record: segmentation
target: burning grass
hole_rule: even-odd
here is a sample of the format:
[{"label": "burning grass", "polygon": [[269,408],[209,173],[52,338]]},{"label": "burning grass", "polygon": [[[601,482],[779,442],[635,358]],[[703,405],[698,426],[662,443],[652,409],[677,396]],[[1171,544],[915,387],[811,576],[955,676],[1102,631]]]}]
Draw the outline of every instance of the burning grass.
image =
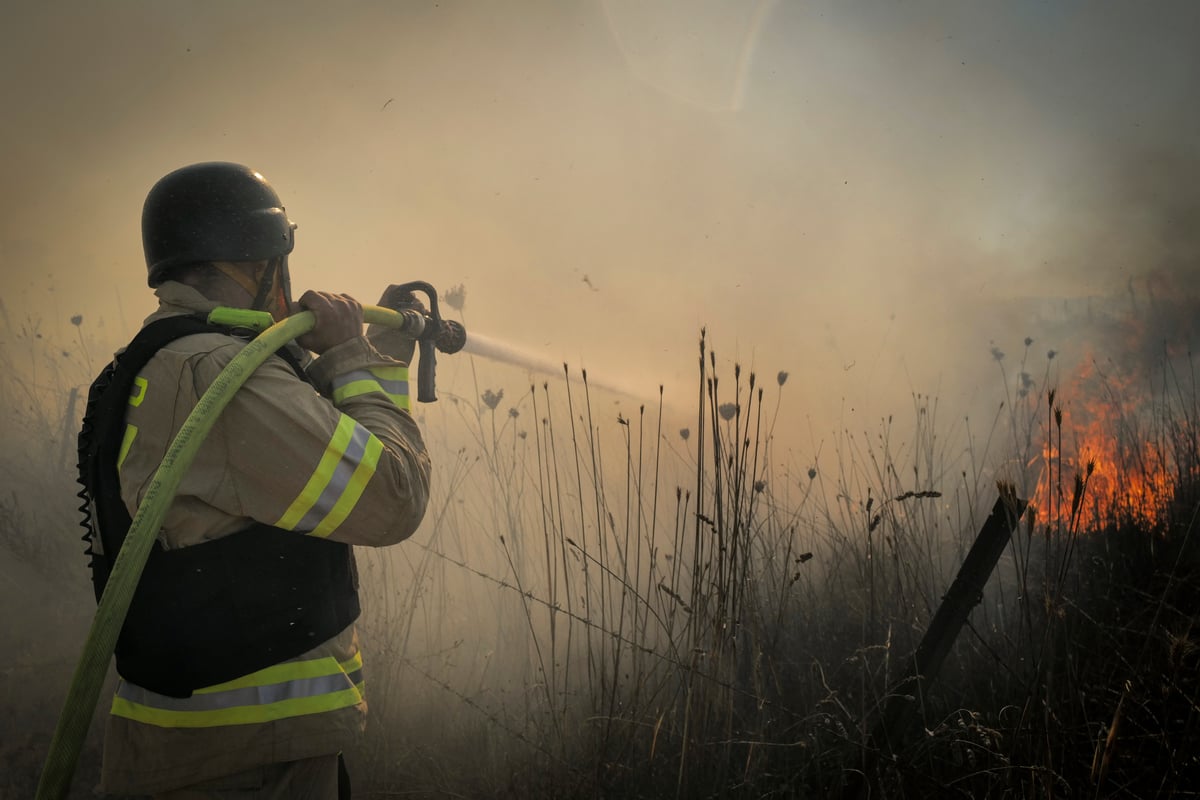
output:
[{"label": "burning grass", "polygon": [[[364,746],[348,758],[364,796],[580,797],[837,796],[1190,796],[1200,764],[1196,618],[1200,568],[1193,531],[1197,506],[1196,398],[1190,360],[1170,362],[1143,401],[1131,402],[1136,386],[1100,369],[1101,383],[1057,385],[1050,368],[1034,379],[1024,361],[1000,412],[986,433],[943,422],[936,397],[914,396],[910,424],[884,418],[873,432],[841,431],[801,461],[775,439],[788,374],[764,381],[737,366],[727,375],[702,335],[694,418],[671,420],[661,402],[616,411],[586,380],[536,383],[524,393],[467,380],[443,385],[441,404],[418,409],[437,459],[436,498],[421,534],[398,549],[360,553],[371,722]],[[1023,519],[936,679],[906,699],[911,660],[995,497],[996,478],[1011,481],[1039,507]],[[67,492],[53,501],[7,506],[1,543],[13,553],[29,546],[35,512],[59,509],[42,527],[65,545],[31,560],[51,567],[63,558],[77,564],[78,601],[91,608]],[[34,738],[4,740],[8,772],[32,787],[66,675],[45,681],[38,707],[13,683],[5,696]],[[910,703],[913,725],[896,729],[885,750],[875,732],[885,708]],[[29,428],[53,441],[66,408],[44,405]],[[1093,400],[1107,412],[1095,425],[1081,408]],[[83,639],[66,626],[64,650]]]},{"label": "burning grass", "polygon": [[[661,406],[637,412],[598,422],[587,390],[556,397],[548,385],[535,386],[506,413],[489,389],[457,409],[478,428],[476,460],[461,456],[450,492],[483,498],[478,509],[449,501],[427,544],[442,575],[462,581],[463,604],[495,614],[495,630],[421,631],[429,657],[412,666],[412,679],[438,688],[459,726],[443,740],[444,718],[429,710],[431,725],[414,738],[405,714],[382,714],[372,740],[382,749],[406,743],[393,767],[372,774],[378,786],[483,796],[736,796],[857,795],[868,785],[886,794],[980,796],[1078,793],[1184,797],[1197,765],[1192,605],[1199,577],[1182,567],[1195,553],[1190,537],[1195,470],[1173,461],[1179,480],[1157,528],[1091,498],[1083,480],[1074,514],[1026,516],[936,682],[918,699],[915,725],[903,731],[894,759],[870,738],[995,495],[991,462],[1031,493],[1039,485],[1034,458],[998,459],[1012,441],[1044,455],[1070,426],[1070,416],[1040,425],[1049,382],[1020,377],[1012,401],[981,440],[969,427],[947,438],[935,398],[913,397],[913,426],[901,435],[890,417],[874,432],[837,436],[833,459],[798,465],[779,461],[772,426],[786,374],[767,387],[735,367],[730,386],[721,381],[712,352],[701,352],[696,418],[664,435]],[[1161,429],[1185,433],[1195,399],[1180,383],[1170,408],[1160,408]],[[434,779],[411,766],[451,761],[464,740],[480,756]],[[1074,480],[1067,457],[1054,456],[1053,474]],[[1195,452],[1187,441],[1162,439],[1174,452]],[[1081,518],[1077,508],[1089,501],[1100,516]],[[495,533],[479,540],[462,532],[483,528]],[[960,438],[968,447],[956,454],[946,442]],[[483,483],[483,492],[466,491],[472,477]]]}]

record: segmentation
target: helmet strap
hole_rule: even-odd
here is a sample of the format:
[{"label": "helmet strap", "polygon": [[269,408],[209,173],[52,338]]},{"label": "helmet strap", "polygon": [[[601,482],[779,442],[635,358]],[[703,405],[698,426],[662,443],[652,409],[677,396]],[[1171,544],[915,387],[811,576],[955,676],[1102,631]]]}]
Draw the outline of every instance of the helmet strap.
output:
[{"label": "helmet strap", "polygon": [[276,281],[278,286],[278,290],[281,294],[281,307],[284,313],[288,315],[292,314],[292,307],[293,305],[290,278],[290,271],[288,265],[288,256],[285,254],[274,259],[277,263],[277,268]]},{"label": "helmet strap", "polygon": [[266,310],[266,301],[276,283],[276,276],[279,271],[279,259],[271,259],[262,273],[259,279],[257,289],[251,308],[255,310]]}]

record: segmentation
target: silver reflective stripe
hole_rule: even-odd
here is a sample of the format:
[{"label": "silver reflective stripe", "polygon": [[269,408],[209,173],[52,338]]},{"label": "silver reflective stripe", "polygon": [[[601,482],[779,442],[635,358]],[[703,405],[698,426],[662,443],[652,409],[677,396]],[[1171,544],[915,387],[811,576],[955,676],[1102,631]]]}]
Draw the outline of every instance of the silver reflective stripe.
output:
[{"label": "silver reflective stripe", "polygon": [[355,370],[339,376],[332,381],[332,388],[336,390],[358,381],[370,381],[376,383],[386,392],[391,394],[408,395],[408,382],[404,380],[391,380],[382,378],[367,370]]},{"label": "silver reflective stripe", "polygon": [[303,697],[311,697],[335,692],[353,687],[358,680],[340,672],[335,674],[294,680],[262,686],[241,688],[193,695],[188,698],[175,698],[159,694],[122,680],[117,690],[117,696],[136,704],[169,711],[199,711],[222,710],[236,707],[262,705]]},{"label": "silver reflective stripe", "polygon": [[297,531],[304,532],[315,530],[322,520],[326,518],[342,495],[361,461],[368,441],[371,436],[370,431],[356,423],[351,437],[332,475],[316,501],[307,513],[292,529]]}]

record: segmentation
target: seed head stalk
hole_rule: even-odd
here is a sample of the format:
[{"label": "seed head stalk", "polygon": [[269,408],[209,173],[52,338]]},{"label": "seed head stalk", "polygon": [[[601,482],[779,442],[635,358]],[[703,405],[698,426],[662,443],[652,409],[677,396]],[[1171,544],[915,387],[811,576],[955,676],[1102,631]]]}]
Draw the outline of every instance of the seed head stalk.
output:
[{"label": "seed head stalk", "polygon": [[[571,390],[568,365],[564,363],[564,380],[567,396],[572,446],[575,463],[575,470],[577,486],[576,496],[580,523],[580,542],[582,551],[585,555],[588,551],[585,516],[583,501],[582,476],[578,438],[575,423],[575,416],[573,408],[573,394]],[[581,565],[584,581],[583,601],[584,605],[584,616],[589,620],[593,620],[591,602],[592,598],[591,579],[586,559],[582,559]],[[589,634],[586,639],[588,674],[589,685],[595,685],[597,668],[595,654],[592,647],[592,638]],[[600,647],[604,647],[602,638]]]}]

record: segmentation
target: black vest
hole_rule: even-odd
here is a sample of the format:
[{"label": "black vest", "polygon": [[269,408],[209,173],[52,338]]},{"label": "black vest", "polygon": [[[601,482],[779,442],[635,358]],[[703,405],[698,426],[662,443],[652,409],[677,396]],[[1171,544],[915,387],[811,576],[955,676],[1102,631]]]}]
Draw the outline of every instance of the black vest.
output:
[{"label": "black vest", "polygon": [[[302,654],[341,632],[360,615],[357,574],[351,546],[257,523],[246,530],[218,539],[171,551],[154,542],[115,649],[118,674],[135,684],[167,696],[186,697],[199,688],[221,683]],[[231,334],[233,329],[182,315],[161,320],[144,327],[127,348],[92,384],[79,440],[81,497],[95,593],[98,601],[132,520],[121,498],[117,461],[125,426],[125,412],[136,375],[162,346],[185,335],[209,332]],[[285,350],[278,351],[303,380],[303,369]],[[103,556],[94,553],[90,545],[96,535],[102,540]]]}]

